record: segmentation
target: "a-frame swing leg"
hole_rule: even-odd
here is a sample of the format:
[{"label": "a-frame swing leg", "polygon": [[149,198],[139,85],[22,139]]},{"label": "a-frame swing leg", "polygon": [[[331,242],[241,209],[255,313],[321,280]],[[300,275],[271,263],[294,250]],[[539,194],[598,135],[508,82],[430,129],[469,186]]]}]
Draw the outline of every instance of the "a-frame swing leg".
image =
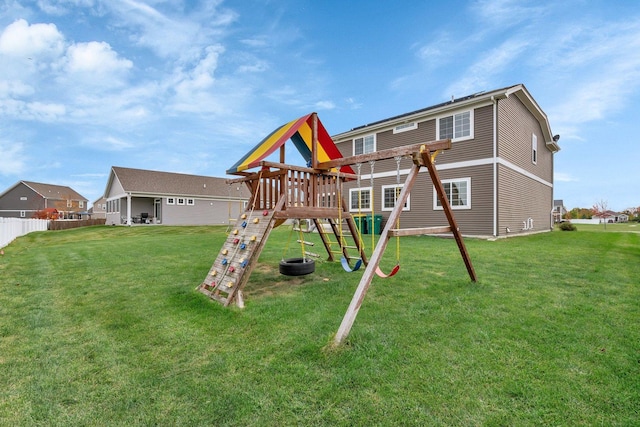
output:
[{"label": "a-frame swing leg", "polygon": [[431,157],[430,152],[426,151],[426,152],[421,153],[422,161],[427,168],[446,216],[464,262],[470,277],[473,282],[477,282],[477,277],[461,234],[451,208],[442,183],[439,178],[437,171]]},{"label": "a-frame swing leg", "polygon": [[450,228],[454,235],[471,280],[475,282],[477,278],[456,222],[447,197],[434,165],[429,151],[423,151],[420,156],[420,161],[415,162],[406,180],[396,204],[389,217],[363,275],[340,326],[334,338],[334,345],[339,345],[348,336],[364,298],[373,278],[379,263],[388,243],[390,231],[396,222],[414,184],[421,166],[427,166],[432,181],[436,188],[437,193],[445,212]]},{"label": "a-frame swing leg", "polygon": [[405,203],[418,175],[420,165],[414,164],[407,178],[394,208],[391,212],[374,251],[371,256],[350,304],[334,339],[334,344],[339,345],[342,341],[349,334],[358,312],[373,278],[388,243],[389,230],[395,225]]}]

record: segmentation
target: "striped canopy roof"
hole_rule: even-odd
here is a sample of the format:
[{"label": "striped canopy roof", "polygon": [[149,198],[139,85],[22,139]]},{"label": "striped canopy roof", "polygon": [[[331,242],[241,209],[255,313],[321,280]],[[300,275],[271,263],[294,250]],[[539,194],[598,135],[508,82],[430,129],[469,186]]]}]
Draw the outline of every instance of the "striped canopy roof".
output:
[{"label": "striped canopy roof", "polygon": [[[309,166],[310,165],[312,156],[312,142],[313,112],[279,127],[266,137],[259,143],[248,153],[225,172],[228,174],[232,174],[256,167],[258,166],[260,162],[273,153],[290,139],[303,157]],[[316,157],[318,162],[322,162],[342,158],[342,155],[318,118],[317,122],[317,136],[318,140]],[[341,167],[341,172],[354,174],[354,172],[349,165]]]}]

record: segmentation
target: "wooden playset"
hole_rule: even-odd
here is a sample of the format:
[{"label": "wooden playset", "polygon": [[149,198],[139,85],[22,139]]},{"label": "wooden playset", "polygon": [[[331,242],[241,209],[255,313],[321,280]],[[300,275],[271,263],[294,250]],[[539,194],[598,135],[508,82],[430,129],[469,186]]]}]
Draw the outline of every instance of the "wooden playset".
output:
[{"label": "wooden playset", "polygon": [[[335,343],[339,344],[348,334],[375,273],[382,277],[390,277],[399,271],[399,263],[388,275],[380,271],[379,263],[391,237],[431,234],[453,233],[471,280],[476,281],[476,275],[434,164],[437,153],[451,147],[451,140],[440,140],[347,157],[344,158],[314,112],[281,126],[264,139],[226,172],[239,178],[227,180],[229,184],[246,184],[252,194],[245,211],[240,214],[203,282],[199,285],[198,290],[226,306],[235,301],[239,306],[243,305],[242,292],[273,229],[288,219],[313,221],[331,262],[339,257],[346,271],[354,271],[361,265],[366,266],[358,287],[335,337]],[[360,179],[350,166],[385,159],[398,158],[410,155],[413,165],[396,200],[395,208],[391,211],[371,257],[367,259],[357,226],[342,193],[343,182]],[[400,214],[422,167],[427,168],[449,224],[445,226],[404,229],[398,228]],[[291,140],[306,162],[305,167],[286,164],[285,143]],[[275,155],[279,149],[279,162],[264,160],[270,156]],[[304,264],[307,260],[303,257],[300,262]]]}]

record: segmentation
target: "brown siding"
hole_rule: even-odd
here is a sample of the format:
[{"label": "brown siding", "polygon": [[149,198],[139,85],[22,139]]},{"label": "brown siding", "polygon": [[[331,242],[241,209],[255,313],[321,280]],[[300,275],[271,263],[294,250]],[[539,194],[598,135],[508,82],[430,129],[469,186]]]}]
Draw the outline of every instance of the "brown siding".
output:
[{"label": "brown siding", "polygon": [[[498,156],[518,166],[548,182],[553,182],[553,153],[546,146],[540,124],[521,102],[517,97],[513,96],[506,99],[500,100],[498,104],[499,132],[498,139],[499,143]],[[537,164],[533,164],[531,142],[532,134],[537,135],[538,147],[538,157]]]},{"label": "brown siding", "polygon": [[[502,165],[498,165],[498,180],[499,184],[498,201],[498,235],[514,234],[518,233],[549,230],[550,226],[550,218],[553,201],[553,196],[551,188],[533,179]],[[533,218],[533,230],[523,230],[523,222],[529,218]],[[508,226],[510,233],[505,232]]]}]

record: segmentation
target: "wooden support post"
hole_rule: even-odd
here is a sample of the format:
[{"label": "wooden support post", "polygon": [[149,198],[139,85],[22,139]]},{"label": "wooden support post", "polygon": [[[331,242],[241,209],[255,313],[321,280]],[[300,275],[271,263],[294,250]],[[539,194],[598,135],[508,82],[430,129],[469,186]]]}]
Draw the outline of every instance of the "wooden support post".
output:
[{"label": "wooden support post", "polygon": [[420,165],[414,164],[406,180],[396,204],[389,217],[374,251],[365,270],[350,304],[334,339],[334,344],[339,345],[349,334],[361,305],[385,250],[389,239],[389,232],[396,223],[399,216],[418,175]]},{"label": "wooden support post", "polygon": [[477,277],[461,234],[451,208],[442,183],[439,178],[435,165],[434,165],[429,151],[424,151],[421,155],[423,163],[427,166],[432,182],[435,187],[440,201],[452,231],[471,280],[475,282],[477,281]]}]

